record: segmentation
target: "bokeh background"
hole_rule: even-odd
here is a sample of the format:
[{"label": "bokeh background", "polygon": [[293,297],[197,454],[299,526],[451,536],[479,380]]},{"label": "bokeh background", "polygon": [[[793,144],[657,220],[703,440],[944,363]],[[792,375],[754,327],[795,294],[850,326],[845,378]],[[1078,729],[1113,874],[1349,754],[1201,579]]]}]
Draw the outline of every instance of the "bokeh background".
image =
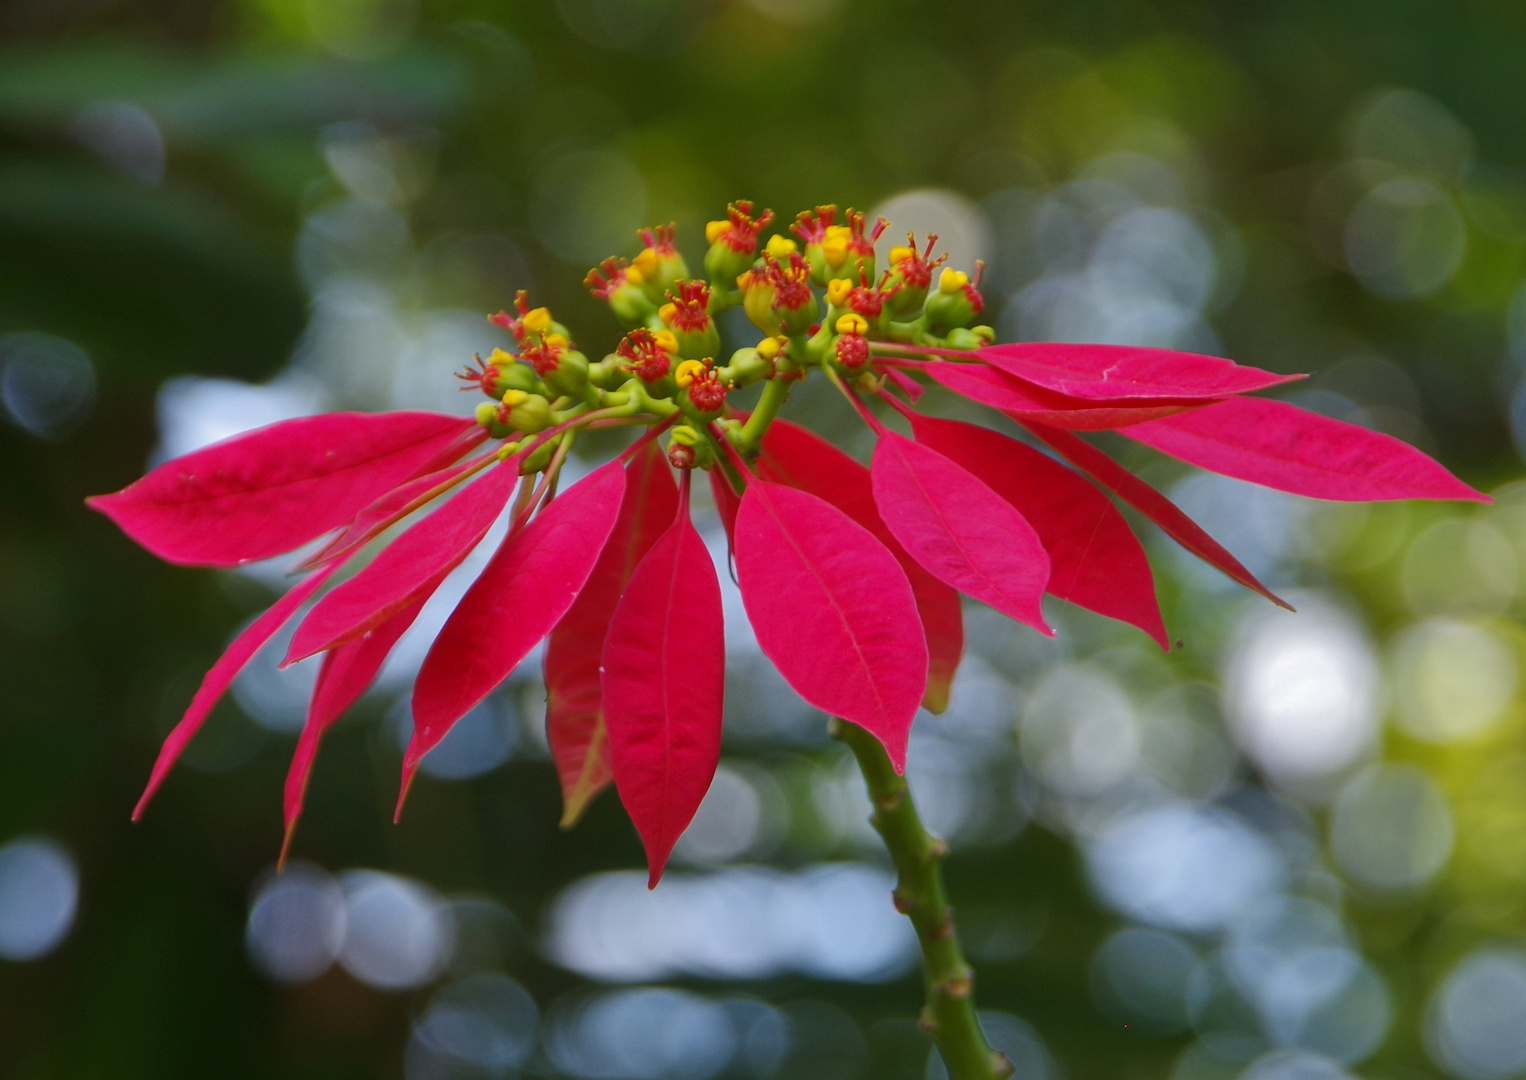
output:
[{"label": "bokeh background", "polygon": [[[0,1074],[9,1077],[886,1078],[942,1076],[914,1022],[920,994],[910,933],[888,904],[889,875],[848,757],[763,663],[740,618],[731,619],[727,748],[719,777],[661,888],[648,895],[636,836],[611,794],[564,835],[531,663],[428,758],[401,826],[389,821],[421,635],[407,641],[371,696],[326,742],[288,874],[275,878],[281,782],[313,674],[259,661],[241,678],[140,826],[127,819],[157,746],[222,643],[279,588],[283,565],[217,574],[158,565],[81,504],[169,456],[246,427],[328,408],[467,407],[449,372],[500,342],[483,317],[528,287],[600,355],[618,330],[579,284],[597,258],[634,251],[637,226],[674,220],[696,263],[703,222],[744,196],[789,215],[818,202],[858,205],[943,236],[961,264],[983,256],[991,317],[1005,339],[1089,340],[1189,348],[1314,377],[1288,395],[1302,405],[1410,439],[1498,498],[1492,507],[1324,505],[1185,470],[1137,447],[1110,444],[1301,609],[1278,612],[1149,536],[1176,650],[1164,656],[1138,632],[1056,604],[1053,642],[972,607],[968,654],[947,716],[919,718],[911,751],[913,787],[954,852],[947,866],[992,1037],[1028,1080],[1124,1077],[1182,1080],[1506,1079],[1526,1073],[1526,485],[1526,63],[1526,7],[1496,0],[1212,4],[1204,0],[925,4],[899,0],[10,0],[0,5]],[[805,390],[790,411],[862,451],[864,438],[832,397]]]}]

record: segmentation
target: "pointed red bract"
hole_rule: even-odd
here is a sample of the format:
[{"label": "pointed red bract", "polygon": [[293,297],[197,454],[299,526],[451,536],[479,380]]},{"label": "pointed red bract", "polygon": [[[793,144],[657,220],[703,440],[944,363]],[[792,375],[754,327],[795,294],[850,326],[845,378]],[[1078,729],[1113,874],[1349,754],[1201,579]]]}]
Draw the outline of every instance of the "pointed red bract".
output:
[{"label": "pointed red bract", "polygon": [[1042,342],[993,345],[982,348],[971,354],[991,365],[1045,389],[1091,401],[1119,401],[1135,398],[1187,398],[1212,399],[1259,390],[1305,377],[1276,374],[1221,358],[1173,350],[1130,346]]},{"label": "pointed red bract", "polygon": [[725,665],[724,622],[719,582],[706,545],[690,522],[685,498],[673,525],[652,547],[631,577],[610,624],[603,651],[603,685],[610,752],[619,796],[643,841],[649,865],[649,888],[657,885],[674,844],[691,821],[711,783],[720,757]]},{"label": "pointed red bract", "polygon": [[138,820],[168,773],[234,679],[255,654],[338,567],[337,563],[305,578],[238,634],[204,677],[184,715],[162,744],[147,785],[132,813],[133,820]]},{"label": "pointed red bract", "polygon": [[482,539],[505,506],[518,479],[513,463],[491,467],[484,476],[460,491],[385,547],[363,570],[328,593],[304,619],[295,632],[285,663],[290,663],[354,639],[406,608],[427,591],[432,592],[444,575],[459,565]]},{"label": "pointed red bract", "polygon": [[370,632],[325,654],[313,691],[306,720],[295,749],[285,782],[283,813],[285,833],[278,864],[283,867],[296,826],[302,813],[307,787],[322,737],[340,717],[369,687],[398,640],[415,621],[427,600],[421,598]]},{"label": "pointed red bract", "polygon": [[87,500],[87,504],[111,518],[133,540],[166,561],[192,565],[230,566],[285,553],[348,521],[364,507],[458,442],[474,421],[430,412],[394,412],[379,414],[336,413],[284,421],[227,439],[166,463],[120,492]]},{"label": "pointed red bract", "polygon": [[1041,603],[1050,573],[1050,560],[1037,533],[1016,508],[973,475],[939,452],[887,430],[880,432],[871,467],[874,495],[880,515],[895,538],[923,567],[946,584],[1049,636],[1054,633],[1044,620]]},{"label": "pointed red bract", "polygon": [[919,401],[926,388],[903,372],[894,368],[885,368],[884,375],[914,404]]},{"label": "pointed red bract", "polygon": [[1153,576],[1146,554],[1124,517],[1098,488],[1071,469],[1035,449],[990,429],[956,421],[931,418],[907,411],[917,440],[957,462],[1017,508],[1035,529],[1050,556],[1052,566],[1047,591],[1061,598],[1141,628],[1166,650],[1170,645],[1156,596]]},{"label": "pointed red bract", "polygon": [[744,604],[760,646],[790,685],[811,705],[862,726],[881,740],[897,772],[903,771],[909,728],[927,684],[928,653],[912,590],[897,560],[870,532],[826,501],[793,488],[753,479],[743,495],[736,522],[736,565]]},{"label": "pointed red bract", "polygon": [[1110,404],[1071,397],[1028,384],[999,370],[966,363],[935,362],[927,364],[921,369],[943,386],[969,399],[1023,418],[1071,430],[1105,430],[1168,416],[1201,406],[1203,401],[1159,398]]},{"label": "pointed red bract", "polygon": [[1073,433],[1028,422],[1025,426],[1079,469],[1091,476],[1107,490],[1136,508],[1186,549],[1220,570],[1232,579],[1284,608],[1293,608],[1263,585],[1229,552],[1160,492],[1119,465],[1109,457]]},{"label": "pointed red bract", "polygon": [[543,670],[547,694],[546,731],[561,784],[563,800],[562,828],[571,828],[589,803],[612,779],[600,669],[604,644],[610,622],[626,584],[637,565],[674,520],[678,510],[678,491],[661,447],[652,440],[626,466],[625,487],[616,524],[580,595],[548,636]]},{"label": "pointed red bract", "polygon": [[479,471],[486,464],[481,457],[417,476],[386,493],[361,510],[322,550],[307,560],[306,565],[317,566],[345,556],[370,542],[392,525],[451,489],[474,471]]},{"label": "pointed red bract", "polygon": [[562,619],[589,577],[617,521],[625,486],[625,473],[619,461],[601,466],[551,502],[523,529],[506,537],[489,564],[458,604],[429,651],[416,680],[413,697],[414,732],[404,758],[405,783],[423,755],[433,748],[459,719],[501,683],[536,644]]},{"label": "pointed red bract", "polygon": [[1426,454],[1391,436],[1303,410],[1285,402],[1255,398],[1234,398],[1186,415],[1124,428],[1120,433],[1198,467],[1294,494],[1332,500],[1355,501],[1418,499],[1490,501],[1489,497],[1471,488]]},{"label": "pointed red bract", "polygon": [[958,592],[929,573],[896,541],[877,510],[869,469],[807,428],[776,418],[762,441],[762,452],[755,466],[760,477],[808,492],[832,504],[869,531],[897,558],[911,585],[924,630],[929,653],[929,676],[923,704],[932,712],[941,713],[947,708],[953,679],[961,659],[964,639],[961,599]]}]

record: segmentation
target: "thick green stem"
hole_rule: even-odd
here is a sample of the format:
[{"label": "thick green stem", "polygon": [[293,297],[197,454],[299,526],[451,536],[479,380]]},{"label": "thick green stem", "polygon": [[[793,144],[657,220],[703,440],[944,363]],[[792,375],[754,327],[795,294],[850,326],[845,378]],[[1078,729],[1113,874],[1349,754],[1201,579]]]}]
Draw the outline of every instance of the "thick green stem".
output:
[{"label": "thick green stem", "polygon": [[772,377],[765,385],[760,399],[739,433],[737,441],[744,453],[752,453],[756,451],[766,431],[785,403],[795,380],[790,375]]},{"label": "thick green stem", "polygon": [[899,878],[893,896],[897,909],[910,918],[921,946],[926,1001],[918,1024],[933,1036],[952,1080],[999,1080],[1012,1074],[1013,1066],[1004,1055],[991,1049],[979,1025],[973,997],[974,974],[963,955],[956,936],[952,907],[948,904],[940,868],[947,846],[928,832],[922,824],[904,776],[897,775],[880,741],[865,729],[841,719],[831,721],[831,734],[853,752],[866,782],[874,809],[870,820],[890,851]]}]

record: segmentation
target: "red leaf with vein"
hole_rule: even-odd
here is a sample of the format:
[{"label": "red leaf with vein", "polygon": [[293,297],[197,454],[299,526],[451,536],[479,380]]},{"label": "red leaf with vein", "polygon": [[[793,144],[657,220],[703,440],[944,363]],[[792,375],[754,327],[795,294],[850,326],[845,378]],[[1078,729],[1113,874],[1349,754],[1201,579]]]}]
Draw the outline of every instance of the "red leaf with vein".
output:
[{"label": "red leaf with vein", "polygon": [[891,431],[881,430],[871,465],[874,496],[881,518],[906,551],[939,580],[1052,637],[1043,616],[1041,602],[1050,574],[1050,560],[1038,535],[1017,508],[948,457]]},{"label": "red leaf with vein", "polygon": [[170,461],[118,493],[87,499],[87,504],[111,518],[127,535],[160,558],[180,564],[228,566],[285,553],[344,523],[380,495],[405,480],[462,437],[475,421],[430,412],[396,412],[379,414],[337,413],[288,420],[241,434]]},{"label": "red leaf with vein", "polygon": [[325,654],[314,688],[306,720],[294,751],[284,787],[284,816],[285,834],[277,866],[283,866],[303,807],[307,786],[322,738],[338,719],[369,687],[396,643],[417,618],[428,598],[424,595],[393,617],[366,634]]},{"label": "red leaf with vein", "polygon": [[720,757],[725,665],[724,623],[719,582],[706,546],[690,522],[684,498],[672,527],[657,540],[631,577],[610,624],[603,651],[603,682],[610,753],[620,798],[642,838],[649,865],[649,887],[656,887],[675,842],[691,821],[711,783]]},{"label": "red leaf with vein", "polygon": [[409,606],[421,593],[462,562],[484,536],[503,509],[519,477],[512,463],[491,467],[483,477],[456,493],[453,497],[391,542],[360,572],[328,593],[309,613],[297,629],[284,663],[288,664],[355,639]]},{"label": "red leaf with vein", "polygon": [[165,739],[152,769],[149,781],[132,814],[133,821],[138,819],[178,758],[195,735],[217,702],[234,679],[254,655],[310,596],[339,568],[337,563],[307,576],[238,634],[204,677],[183,717]]},{"label": "red leaf with vein", "polygon": [[574,826],[590,801],[612,781],[600,671],[605,638],[622,591],[638,563],[674,520],[678,510],[678,491],[661,448],[654,440],[637,453],[626,467],[625,487],[616,524],[583,590],[548,637],[544,665],[547,700],[546,728],[551,752],[558,771],[563,797],[562,828]]},{"label": "red leaf with vein", "polygon": [[924,365],[922,370],[943,386],[969,399],[1023,418],[1071,430],[1104,430],[1155,419],[1199,407],[1204,403],[1199,400],[1156,399],[1115,405],[1105,405],[1045,390],[1012,377],[999,370],[968,363],[935,362]]},{"label": "red leaf with vein", "polygon": [[994,345],[975,350],[973,355],[1002,370],[1050,391],[1094,401],[1116,401],[1137,398],[1218,398],[1258,390],[1305,377],[1301,375],[1279,375],[1221,358],[1166,349],[1128,346],[1042,342]]},{"label": "red leaf with vein", "polygon": [[811,705],[864,727],[881,740],[897,772],[903,771],[909,727],[927,686],[928,653],[911,588],[897,560],[870,532],[825,500],[790,487],[754,479],[743,494],[736,524],[736,563],[743,601],[761,648],[793,688]]},{"label": "red leaf with vein", "polygon": [[414,733],[404,757],[405,785],[422,756],[439,743],[456,721],[497,687],[529,652],[565,615],[592,572],[617,520],[626,483],[622,465],[614,460],[591,473],[547,505],[525,528],[506,537],[491,561],[454,610],[427,655],[416,681],[413,696]]},{"label": "red leaf with vein", "polygon": [[916,438],[961,465],[1018,509],[1033,526],[1050,556],[1052,566],[1047,591],[1063,599],[1141,628],[1167,650],[1170,646],[1156,596],[1153,576],[1145,551],[1123,516],[1100,490],[1077,473],[1039,451],[998,432],[971,424],[908,413]]},{"label": "red leaf with vein", "polygon": [[1234,398],[1186,415],[1125,428],[1120,433],[1198,467],[1284,491],[1329,500],[1360,501],[1412,499],[1491,501],[1416,448],[1386,434],[1315,414],[1283,402],[1256,398]]},{"label": "red leaf with vein", "polygon": [[308,559],[306,565],[317,566],[345,556],[368,543],[402,518],[446,492],[474,469],[480,469],[483,463],[481,458],[474,459],[415,477],[386,493],[361,510],[322,550]]},{"label": "red leaf with vein", "polygon": [[1186,549],[1222,571],[1230,578],[1285,608],[1293,609],[1263,585],[1230,553],[1160,492],[1125,469],[1101,451],[1072,433],[1038,424],[1026,423],[1026,427],[1078,468],[1090,475],[1108,491],[1127,502],[1148,517]]},{"label": "red leaf with vein", "polygon": [[869,469],[807,428],[776,418],[762,441],[762,453],[755,465],[759,476],[811,493],[837,507],[870,532],[898,559],[911,585],[929,650],[929,678],[923,705],[936,714],[947,708],[952,682],[962,654],[963,640],[962,604],[958,592],[935,577],[906,552],[883,522],[876,506]]}]

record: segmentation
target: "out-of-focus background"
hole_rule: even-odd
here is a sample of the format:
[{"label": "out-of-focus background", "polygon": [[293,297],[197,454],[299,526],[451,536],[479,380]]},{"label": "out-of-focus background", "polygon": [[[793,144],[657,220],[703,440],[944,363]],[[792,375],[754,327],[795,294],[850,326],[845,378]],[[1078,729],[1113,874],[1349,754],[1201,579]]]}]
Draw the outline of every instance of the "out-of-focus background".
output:
[{"label": "out-of-focus background", "polygon": [[[1526,631],[1526,486],[1517,486],[1526,438],[1526,7],[1492,0],[1284,3],[779,0],[12,0],[0,5],[0,1074],[9,1077],[565,1077],[598,1080],[941,1077],[914,1022],[921,988],[854,770],[733,619],[725,762],[662,887],[647,894],[638,841],[611,793],[568,835],[540,729],[542,690],[529,664],[427,760],[402,825],[390,824],[417,636],[323,749],[289,872],[275,878],[281,785],[311,674],[258,660],[213,717],[140,826],[127,821],[158,744],[224,641],[274,595],[283,566],[219,573],[161,566],[81,505],[167,457],[246,427],[327,408],[470,408],[449,373],[500,341],[483,317],[527,287],[600,356],[618,330],[579,282],[602,255],[634,252],[636,227],[673,220],[697,264],[703,223],[742,196],[789,215],[818,202],[849,203],[942,235],[960,263],[984,257],[990,316],[1005,339],[1088,340],[1190,348],[1313,377],[1289,395],[1302,405],[1410,439],[1498,498],[1495,506],[1334,506],[1255,489],[1116,446],[1300,610],[1277,612],[1149,536],[1176,650],[1164,656],[1138,632],[1056,604],[1053,642],[971,607],[969,651],[947,716],[918,719],[910,775],[929,819],[954,849],[948,867],[991,1036],[1027,1079],[1504,1080],[1526,1073]],[[864,448],[842,408],[810,387],[790,411]]]}]

